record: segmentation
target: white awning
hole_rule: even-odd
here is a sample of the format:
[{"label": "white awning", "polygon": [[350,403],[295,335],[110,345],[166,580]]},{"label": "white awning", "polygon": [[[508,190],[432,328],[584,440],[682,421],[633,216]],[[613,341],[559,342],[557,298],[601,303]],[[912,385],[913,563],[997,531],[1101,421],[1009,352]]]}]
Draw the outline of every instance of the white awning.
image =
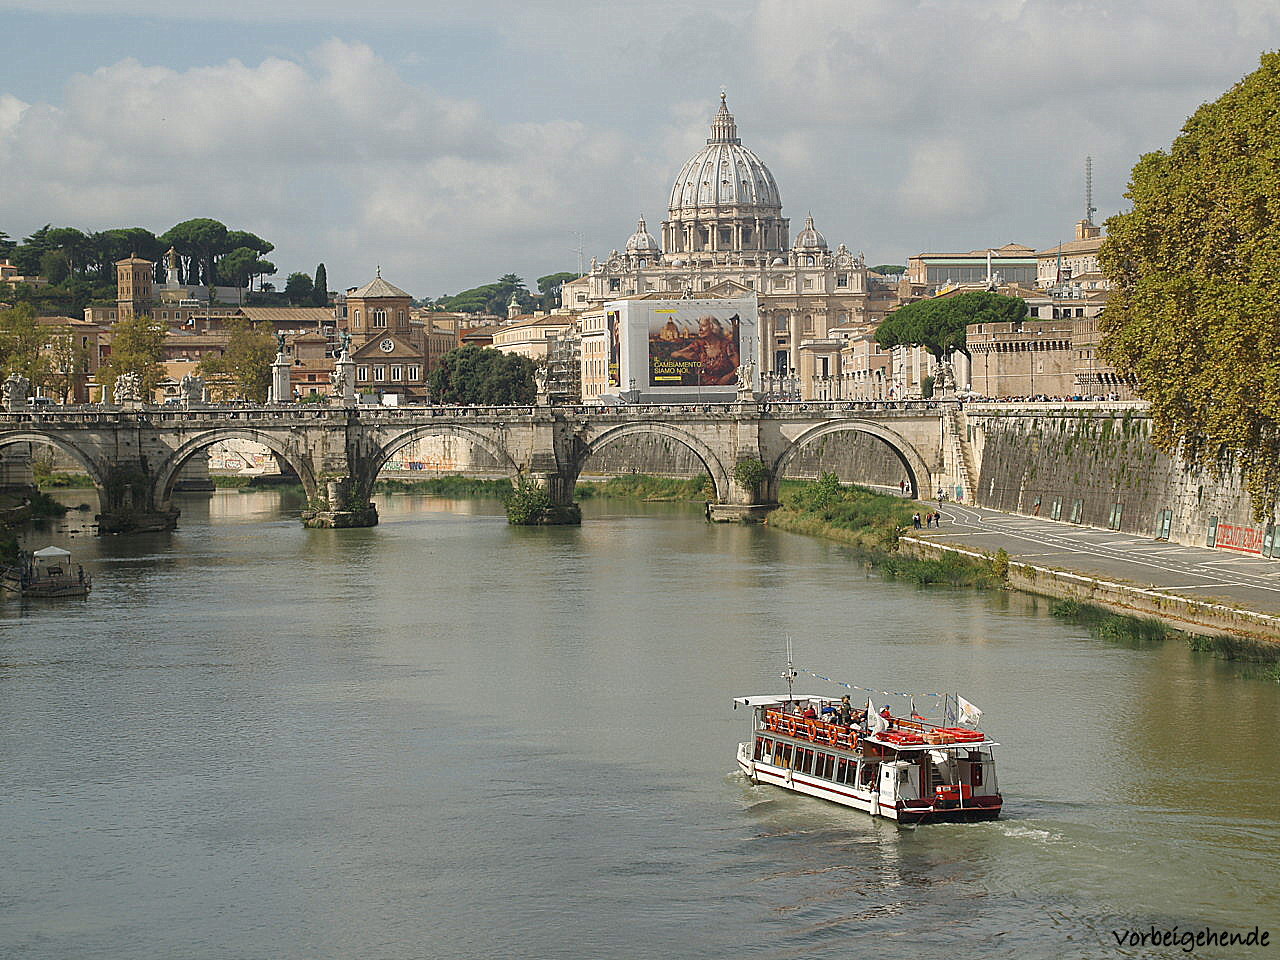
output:
[{"label": "white awning", "polygon": [[832,699],[822,697],[818,695],[773,695],[769,696],[764,695],[760,696],[733,697],[734,704],[751,707],[768,706],[776,706],[791,702],[818,701]]},{"label": "white awning", "polygon": [[65,559],[71,556],[69,551],[53,546],[49,546],[33,553],[33,558],[44,560]]}]

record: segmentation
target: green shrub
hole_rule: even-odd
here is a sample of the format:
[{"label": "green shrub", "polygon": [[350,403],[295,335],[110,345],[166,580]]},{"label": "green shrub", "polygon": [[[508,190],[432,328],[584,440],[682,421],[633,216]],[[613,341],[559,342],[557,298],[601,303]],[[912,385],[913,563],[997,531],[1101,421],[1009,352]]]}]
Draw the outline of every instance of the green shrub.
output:
[{"label": "green shrub", "polygon": [[540,523],[551,506],[550,495],[546,490],[521,475],[517,478],[512,490],[506,500],[506,509],[509,525],[530,525]]}]

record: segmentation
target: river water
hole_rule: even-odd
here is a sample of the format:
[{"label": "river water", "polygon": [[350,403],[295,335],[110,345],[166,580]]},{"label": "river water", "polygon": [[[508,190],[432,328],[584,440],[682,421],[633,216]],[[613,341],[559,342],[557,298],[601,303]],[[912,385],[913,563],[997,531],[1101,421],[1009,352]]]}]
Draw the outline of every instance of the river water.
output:
[{"label": "river water", "polygon": [[[278,491],[185,498],[181,528],[170,534],[94,540],[80,512],[29,539],[69,545],[94,573],[94,592],[86,602],[0,603],[0,956],[12,958],[266,958],[1033,957],[1188,956],[1180,948],[1118,948],[1112,933],[1136,927],[1280,931],[1280,688],[1172,643],[1137,650],[1084,636],[1033,598],[886,583],[837,545],[758,527],[705,525],[695,507],[588,501],[581,528],[511,529],[494,502],[384,496],[377,529],[305,531]],[[904,828],[742,779],[733,758],[749,722],[730,697],[778,690],[784,637],[791,635],[799,667],[890,690],[957,690],[986,711],[983,727],[995,737],[1006,815],[995,823]],[[1195,956],[1277,956],[1274,948],[1196,951]],[[842,692],[811,678],[803,690]]]}]

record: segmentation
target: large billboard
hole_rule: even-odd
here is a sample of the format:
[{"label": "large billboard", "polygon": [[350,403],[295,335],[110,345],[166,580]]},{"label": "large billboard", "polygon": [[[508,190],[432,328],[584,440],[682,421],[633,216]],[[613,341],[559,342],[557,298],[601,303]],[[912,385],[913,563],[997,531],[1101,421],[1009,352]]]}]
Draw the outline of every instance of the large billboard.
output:
[{"label": "large billboard", "polygon": [[739,305],[731,303],[722,305],[706,301],[677,305],[668,301],[660,306],[655,305],[649,316],[648,331],[648,383],[650,387],[707,387],[736,385],[741,357],[741,321]]}]

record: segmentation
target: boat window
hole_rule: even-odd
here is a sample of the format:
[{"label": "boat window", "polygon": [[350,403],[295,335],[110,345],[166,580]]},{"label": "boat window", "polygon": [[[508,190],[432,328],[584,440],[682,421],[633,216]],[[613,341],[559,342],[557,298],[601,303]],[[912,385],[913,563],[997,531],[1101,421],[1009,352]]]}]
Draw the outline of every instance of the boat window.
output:
[{"label": "boat window", "polygon": [[837,782],[848,783],[850,763],[846,758],[839,758],[836,767],[836,772],[834,778]]},{"label": "boat window", "polygon": [[983,766],[980,762],[971,765],[971,779],[973,787],[982,786],[983,782]]},{"label": "boat window", "polygon": [[822,767],[821,772],[822,777],[829,780],[833,779],[833,774],[835,762],[835,757],[830,754],[823,754],[821,757],[821,763]]},{"label": "boat window", "polygon": [[792,748],[790,744],[783,744],[780,761],[779,765],[783,767],[790,767]]},{"label": "boat window", "polygon": [[765,741],[761,738],[757,738],[755,744],[754,759],[758,761],[762,759],[763,750]]},{"label": "boat window", "polygon": [[812,773],[814,751],[806,748],[797,751],[797,760],[796,769],[800,772],[807,773]]}]

